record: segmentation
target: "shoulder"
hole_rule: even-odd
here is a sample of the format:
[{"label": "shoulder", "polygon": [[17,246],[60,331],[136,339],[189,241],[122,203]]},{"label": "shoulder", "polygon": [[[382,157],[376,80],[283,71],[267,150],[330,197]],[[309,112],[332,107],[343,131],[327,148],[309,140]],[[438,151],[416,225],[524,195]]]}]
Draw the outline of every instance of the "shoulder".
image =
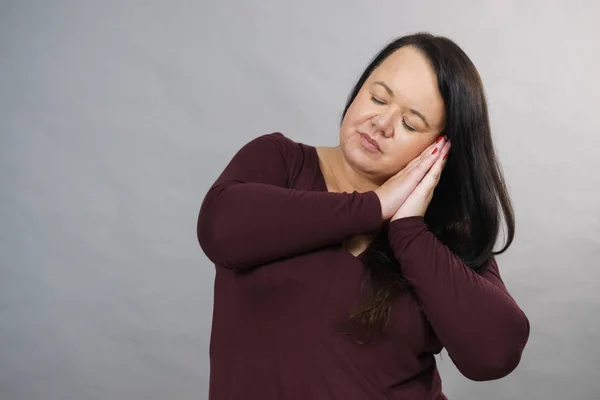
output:
[{"label": "shoulder", "polygon": [[305,145],[299,142],[297,142],[280,132],[269,133],[261,135],[251,140],[248,144],[254,147],[264,148],[266,150],[276,150],[282,154],[282,156],[294,157],[300,155]]},{"label": "shoulder", "polygon": [[285,168],[288,178],[288,184],[292,185],[304,169],[311,166],[313,146],[311,146],[295,140],[280,132],[273,132],[255,137],[244,146],[247,150],[264,157],[264,161],[271,160],[272,163],[276,160],[278,165]]}]

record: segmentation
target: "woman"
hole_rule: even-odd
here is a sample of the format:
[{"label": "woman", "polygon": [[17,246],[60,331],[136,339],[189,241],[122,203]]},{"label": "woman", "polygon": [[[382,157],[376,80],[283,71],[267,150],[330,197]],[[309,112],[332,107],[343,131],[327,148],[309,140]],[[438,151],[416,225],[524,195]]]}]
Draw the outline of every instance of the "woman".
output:
[{"label": "woman", "polygon": [[[468,378],[478,381],[500,379],[517,367],[529,335],[529,321],[503,285],[494,256],[508,249],[514,235],[514,218],[507,190],[495,157],[482,83],[472,62],[457,45],[447,38],[418,34],[394,40],[373,59],[352,91],[345,108],[340,131],[340,144],[335,147],[315,147],[293,141],[280,133],[263,135],[247,143],[234,157],[206,195],[199,214],[198,239],[206,255],[216,266],[214,310],[210,350],[211,368],[210,399],[444,399],[434,357],[444,346],[455,365]],[[507,226],[507,242],[499,252],[492,251],[500,230],[500,208]]]}]

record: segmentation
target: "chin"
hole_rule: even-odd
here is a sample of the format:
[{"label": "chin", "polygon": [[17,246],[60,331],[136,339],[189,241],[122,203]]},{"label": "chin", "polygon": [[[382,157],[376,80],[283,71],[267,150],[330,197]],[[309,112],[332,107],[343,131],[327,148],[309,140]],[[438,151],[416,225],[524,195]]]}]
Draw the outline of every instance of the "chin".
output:
[{"label": "chin", "polygon": [[373,175],[373,174],[378,175],[382,172],[379,169],[380,165],[377,161],[370,158],[368,156],[360,146],[362,146],[359,142],[358,145],[342,146],[342,152],[347,163],[355,170],[360,171],[366,174]]}]

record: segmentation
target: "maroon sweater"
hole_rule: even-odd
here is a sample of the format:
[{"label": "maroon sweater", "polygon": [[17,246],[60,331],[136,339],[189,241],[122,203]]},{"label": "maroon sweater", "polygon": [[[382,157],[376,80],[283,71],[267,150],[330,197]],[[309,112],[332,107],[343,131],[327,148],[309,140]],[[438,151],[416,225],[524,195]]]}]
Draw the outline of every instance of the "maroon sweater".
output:
[{"label": "maroon sweater", "polygon": [[[208,192],[201,206],[198,223],[198,240],[206,255],[216,266],[213,321],[210,348],[210,380],[209,399],[214,400],[325,400],[444,399],[434,357],[444,346],[459,371],[468,378],[479,381],[498,379],[510,373],[518,364],[529,334],[529,321],[504,287],[494,259],[485,273],[478,275],[470,269],[429,231],[423,217],[402,218],[383,226],[380,201],[374,192],[328,193],[315,148],[292,140],[278,132],[253,139],[237,153]],[[356,235],[373,233],[386,228],[389,240],[404,276],[414,289],[412,294],[402,294],[393,301],[390,319],[381,336],[361,345],[349,334],[348,313],[359,301],[365,269],[361,255],[355,257],[342,247],[342,242]]]}]

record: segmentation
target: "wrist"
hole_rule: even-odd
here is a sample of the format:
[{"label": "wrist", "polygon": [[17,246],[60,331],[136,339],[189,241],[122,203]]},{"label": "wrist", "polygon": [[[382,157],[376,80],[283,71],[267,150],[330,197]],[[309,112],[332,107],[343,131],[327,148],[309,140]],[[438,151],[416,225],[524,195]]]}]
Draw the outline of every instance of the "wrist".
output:
[{"label": "wrist", "polygon": [[385,222],[390,220],[390,219],[394,214],[395,210],[391,209],[391,208],[387,203],[385,200],[385,196],[377,189],[375,189],[374,192],[377,196],[379,200],[381,208],[381,218],[382,222]]}]

